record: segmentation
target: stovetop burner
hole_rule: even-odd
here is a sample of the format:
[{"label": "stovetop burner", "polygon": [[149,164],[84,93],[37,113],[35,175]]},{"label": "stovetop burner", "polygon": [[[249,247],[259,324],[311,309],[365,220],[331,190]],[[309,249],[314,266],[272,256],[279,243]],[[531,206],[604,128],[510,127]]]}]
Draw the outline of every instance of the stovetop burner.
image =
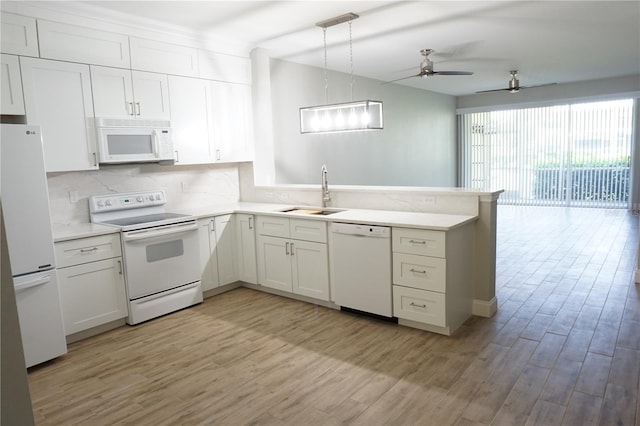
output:
[{"label": "stovetop burner", "polygon": [[153,226],[157,222],[164,222],[171,219],[175,219],[186,218],[190,220],[191,216],[182,214],[172,213],[161,213],[159,214],[152,214],[118,219],[102,222],[105,224],[122,227],[129,227],[134,225],[138,225]]}]

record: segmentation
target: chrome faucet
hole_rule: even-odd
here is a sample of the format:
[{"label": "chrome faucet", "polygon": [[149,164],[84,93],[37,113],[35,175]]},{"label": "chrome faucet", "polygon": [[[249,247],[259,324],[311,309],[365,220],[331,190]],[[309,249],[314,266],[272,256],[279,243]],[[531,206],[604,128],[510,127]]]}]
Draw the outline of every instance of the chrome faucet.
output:
[{"label": "chrome faucet", "polygon": [[327,203],[332,200],[331,199],[331,195],[329,191],[328,185],[327,174],[328,173],[326,165],[322,165],[321,172],[322,194],[322,207],[327,207]]}]

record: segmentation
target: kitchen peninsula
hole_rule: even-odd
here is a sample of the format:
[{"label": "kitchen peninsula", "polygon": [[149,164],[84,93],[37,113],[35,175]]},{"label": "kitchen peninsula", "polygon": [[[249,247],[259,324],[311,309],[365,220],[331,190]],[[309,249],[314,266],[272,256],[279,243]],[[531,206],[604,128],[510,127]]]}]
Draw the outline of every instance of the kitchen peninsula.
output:
[{"label": "kitchen peninsula", "polygon": [[[254,230],[257,217],[282,217],[310,223],[322,223],[324,227],[333,222],[386,226],[394,230],[426,230],[445,234],[452,230],[465,228],[467,235],[464,245],[469,249],[463,264],[458,264],[458,268],[467,272],[470,304],[468,314],[490,317],[495,313],[497,302],[495,298],[495,242],[496,202],[501,191],[479,192],[456,188],[413,188],[334,186],[330,187],[332,198],[331,208],[336,211],[329,215],[319,215],[284,212],[295,207],[314,207],[320,205],[321,191],[318,185],[255,186],[253,182],[252,163],[240,163],[235,185],[239,194],[236,201],[222,200],[208,192],[195,197],[166,187],[168,206],[171,210],[196,216],[207,228],[210,221],[214,231],[213,219],[235,217],[231,232],[231,240],[227,237],[228,244],[221,240],[222,230],[217,228],[219,235],[211,240],[210,253],[205,253],[205,263],[212,256],[218,256],[215,283],[205,288],[205,297],[213,296],[241,285],[331,307],[337,307],[329,296],[323,299],[287,292],[281,292],[259,284],[256,273],[246,279],[242,270],[247,257],[242,254],[247,244],[245,233],[249,233],[249,252],[255,256],[259,234]],[[55,243],[115,233],[116,229],[90,223],[83,203],[70,203],[67,197],[65,206],[76,211],[53,211]],[[106,325],[95,329],[87,330],[67,338],[73,341],[104,330]],[[427,330],[449,334],[455,330],[439,327],[420,327]],[[70,176],[61,175],[50,179],[50,186],[56,179],[66,181]],[[232,271],[225,279],[217,280],[225,268]],[[124,324],[124,319],[110,323],[110,328]],[[232,253],[223,260],[225,243]],[[446,262],[454,265],[456,260],[449,255]],[[60,205],[61,201],[54,198],[52,205]],[[93,189],[84,189],[99,192],[100,185]],[[248,224],[242,221],[250,217]],[[144,166],[152,169],[159,166]]]}]

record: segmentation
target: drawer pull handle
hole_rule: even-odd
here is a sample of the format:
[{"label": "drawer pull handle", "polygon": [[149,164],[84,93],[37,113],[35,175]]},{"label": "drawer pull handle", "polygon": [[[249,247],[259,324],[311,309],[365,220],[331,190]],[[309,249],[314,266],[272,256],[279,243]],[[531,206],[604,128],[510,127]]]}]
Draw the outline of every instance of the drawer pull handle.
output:
[{"label": "drawer pull handle", "polygon": [[427,307],[426,304],[417,304],[413,302],[411,302],[410,305],[411,306],[422,308],[426,308]]},{"label": "drawer pull handle", "polygon": [[291,256],[294,256],[295,255],[294,248],[294,244],[293,242],[290,244]]},{"label": "drawer pull handle", "polygon": [[91,248],[84,248],[80,249],[80,252],[83,253],[88,253],[93,252],[98,250],[98,247],[93,247]]},{"label": "drawer pull handle", "polygon": [[419,270],[411,268],[410,271],[411,272],[415,273],[426,274],[426,270]]},{"label": "drawer pull handle", "polygon": [[409,240],[410,243],[415,244],[426,244],[426,241],[422,240],[415,240],[411,239],[413,240]]}]

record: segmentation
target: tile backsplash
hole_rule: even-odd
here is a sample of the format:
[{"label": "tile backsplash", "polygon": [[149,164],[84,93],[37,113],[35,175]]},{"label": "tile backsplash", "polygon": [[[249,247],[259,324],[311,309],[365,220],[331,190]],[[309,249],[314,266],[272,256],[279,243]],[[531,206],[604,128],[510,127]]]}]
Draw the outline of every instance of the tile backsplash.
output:
[{"label": "tile backsplash", "polygon": [[49,173],[47,177],[52,220],[53,225],[63,225],[89,222],[88,198],[93,195],[163,189],[167,198],[166,210],[195,208],[239,201],[239,189],[238,168],[236,164],[224,164],[189,166],[163,166],[155,164],[104,165],[100,170],[62,173]]}]

